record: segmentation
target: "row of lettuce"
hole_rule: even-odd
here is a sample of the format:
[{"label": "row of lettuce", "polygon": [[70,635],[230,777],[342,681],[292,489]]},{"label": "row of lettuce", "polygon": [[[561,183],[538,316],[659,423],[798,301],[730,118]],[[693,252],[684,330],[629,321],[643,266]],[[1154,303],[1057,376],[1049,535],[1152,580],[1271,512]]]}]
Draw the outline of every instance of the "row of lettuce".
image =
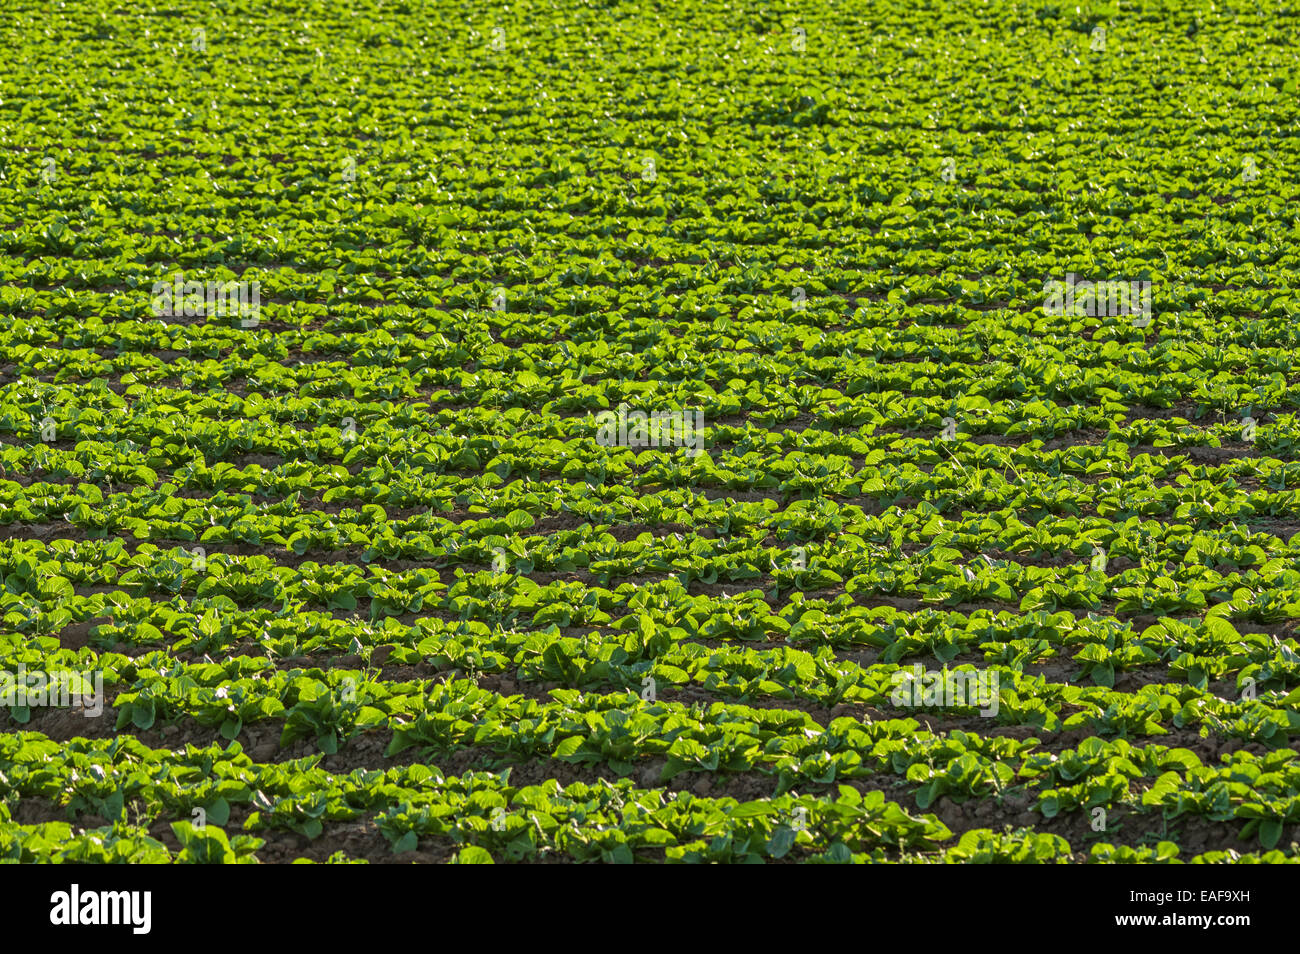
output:
[{"label": "row of lettuce", "polygon": [[[943,795],[952,801],[1015,797],[1047,819],[1064,812],[1127,808],[1167,820],[1188,814],[1237,823],[1243,837],[1255,834],[1272,849],[1286,825],[1300,820],[1296,752],[1281,746],[1300,725],[1292,698],[1231,704],[1195,689],[1148,686],[1132,694],[1054,685],[1005,670],[997,723],[981,725],[975,706],[929,707],[949,717],[966,715],[985,732],[921,729],[916,718],[861,720],[857,703],[899,701],[887,675],[871,669],[879,697],[845,693],[851,714],[819,722],[803,709],[732,702],[674,701],[671,688],[658,700],[631,691],[603,693],[570,689],[510,695],[479,687],[476,678],[386,680],[360,670],[285,669],[240,655],[225,663],[180,663],[160,652],[137,659],[106,654],[100,658],[116,715],[84,712],[91,735],[116,737],[83,744],[126,745],[131,734],[177,724],[208,728],[227,740],[263,723],[276,727],[283,752],[301,739],[325,754],[345,753],[364,740],[379,739],[390,759],[408,751],[422,762],[470,754],[484,764],[553,759],[664,784],[682,773],[763,777],[776,792],[892,777],[923,810]],[[125,789],[116,769],[96,777],[55,771],[39,776],[55,787],[29,792],[88,810]],[[1189,740],[1209,739],[1214,746],[1234,737],[1254,744],[1224,754],[1219,766],[1207,766],[1190,748],[1162,746],[1162,718]],[[542,677],[583,657],[529,646]],[[997,724],[1042,726],[1047,740],[997,732]],[[1052,742],[1055,733],[1074,729],[1093,734],[1073,750]],[[726,678],[745,666],[713,656],[707,661]],[[6,776],[13,795],[26,793],[16,774]],[[24,723],[33,713],[19,706],[10,716]],[[1050,708],[1082,710],[1061,720]],[[61,649],[44,662],[55,663],[72,653]],[[1153,738],[1139,746],[1125,740],[1127,735]]]},{"label": "row of lettuce", "polygon": [[[1239,751],[1219,769],[1204,767],[1189,750],[1088,740],[1075,751],[1029,757],[1025,764],[1063,787],[1052,791],[1049,818],[1061,810],[1059,803],[1132,777],[1153,780],[1140,805],[1169,819],[1197,811],[1217,820],[1246,819],[1245,834],[1260,832],[1261,850],[1218,849],[1185,859],[1173,842],[1116,844],[1102,837],[1076,849],[1060,835],[1025,829],[968,828],[958,835],[932,814],[910,813],[882,792],[843,784],[811,794],[744,800],[638,787],[627,780],[511,786],[508,772],[469,772],[454,777],[420,763],[336,775],[318,766],[319,756],[270,764],[255,764],[237,744],[157,751],[130,737],[54,742],[36,733],[9,733],[0,738],[0,776],[9,795],[0,805],[0,860],[15,862],[252,863],[267,843],[286,831],[312,840],[357,823],[384,837],[395,854],[424,850],[461,863],[546,859],[741,863],[788,859],[812,862],[1035,863],[1086,860],[1105,863],[1294,863],[1296,855],[1272,848],[1281,824],[1297,820],[1276,806],[1295,785],[1294,752],[1284,749],[1259,760]],[[72,821],[17,822],[14,818],[36,802],[64,810]],[[975,750],[959,755],[961,739],[943,740],[950,776],[966,770]],[[900,744],[908,729],[886,725]],[[351,860],[340,850],[326,860]],[[104,824],[73,825],[90,818]]]}]

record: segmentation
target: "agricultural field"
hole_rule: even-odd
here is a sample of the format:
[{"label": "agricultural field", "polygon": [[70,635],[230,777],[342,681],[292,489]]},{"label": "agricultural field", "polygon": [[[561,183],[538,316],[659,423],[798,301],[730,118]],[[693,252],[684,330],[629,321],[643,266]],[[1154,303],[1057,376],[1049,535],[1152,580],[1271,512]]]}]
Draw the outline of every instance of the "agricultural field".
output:
[{"label": "agricultural field", "polygon": [[402,863],[1288,863],[1300,860],[1300,422],[1299,15],[1290,5],[1246,2],[990,3],[526,0],[498,6],[435,0],[8,1],[0,38],[10,76],[0,88],[0,854],[8,862]]}]

